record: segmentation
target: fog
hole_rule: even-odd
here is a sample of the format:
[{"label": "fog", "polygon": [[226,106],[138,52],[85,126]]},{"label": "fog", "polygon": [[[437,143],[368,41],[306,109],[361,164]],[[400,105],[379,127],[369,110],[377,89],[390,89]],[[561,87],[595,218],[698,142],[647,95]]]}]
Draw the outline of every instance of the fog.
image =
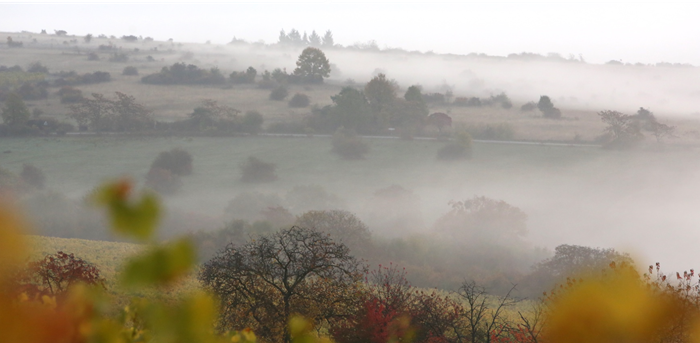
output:
[{"label": "fog", "polygon": [[[82,200],[100,183],[123,176],[133,179],[138,189],[150,187],[147,180],[158,154],[178,147],[192,155],[192,175],[184,176],[172,194],[160,191],[167,212],[164,239],[188,233],[212,246],[222,243],[212,236],[241,219],[249,225],[235,233],[247,239],[294,223],[296,218],[311,210],[348,210],[367,225],[374,239],[373,252],[363,256],[373,263],[395,260],[407,263],[421,286],[452,287],[456,279],[474,277],[496,288],[526,279],[536,263],[552,255],[554,247],[565,244],[615,249],[632,254],[641,268],[659,261],[668,272],[699,267],[700,259],[693,252],[699,238],[700,149],[698,128],[700,117],[700,73],[694,51],[682,51],[681,43],[652,36],[645,47],[643,36],[650,28],[602,37],[608,24],[587,31],[565,26],[561,30],[521,19],[510,8],[490,37],[472,40],[474,49],[463,47],[459,40],[416,38],[416,42],[404,44],[413,31],[372,32],[373,24],[352,34],[337,32],[328,19],[295,24],[288,20],[261,24],[267,31],[244,30],[238,41],[229,43],[231,33],[198,29],[185,33],[168,19],[161,25],[147,13],[160,7],[153,5],[136,14],[134,27],[103,26],[94,19],[72,23],[51,21],[41,12],[42,27],[69,29],[68,37],[37,33],[38,23],[20,27],[17,21],[5,21],[0,30],[26,45],[21,49],[0,48],[0,65],[25,67],[36,60],[53,72],[75,70],[80,73],[108,70],[113,79],[105,83],[76,85],[84,94],[126,92],[153,112],[152,128],[187,122],[207,98],[246,112],[259,109],[264,122],[255,132],[224,132],[198,123],[198,131],[141,131],[135,134],[77,127],[55,84],[43,99],[25,99],[37,118],[71,122],[73,130],[16,137],[0,137],[0,176],[21,175],[26,164],[33,164],[46,173],[46,188],[34,193],[20,187],[12,190],[25,204],[40,234],[74,238],[115,239],[94,230],[105,223]],[[407,139],[388,127],[361,134],[370,151],[357,160],[346,160],[333,153],[336,128],[324,131],[311,125],[334,108],[330,98],[346,86],[362,91],[367,83],[381,73],[398,85],[397,98],[401,102],[408,86],[419,85],[424,95],[435,93],[486,99],[504,92],[514,106],[467,108],[447,102],[426,105],[426,114],[444,110],[456,119],[449,129],[431,127],[425,119],[415,135]],[[256,80],[242,85],[229,80],[229,73],[255,67],[259,80],[263,72],[279,68],[291,73],[304,47],[274,43],[280,26],[289,27],[330,27],[337,36],[336,46],[321,48],[332,65],[330,75],[322,84],[279,83],[294,93],[311,93],[311,105],[300,108],[271,100],[270,90]],[[482,196],[507,203],[509,213],[523,211],[528,232],[510,241],[490,232],[459,236],[445,228],[459,215],[453,205]],[[656,141],[651,133],[634,149],[608,149],[597,112],[609,109],[632,115],[642,107],[650,110],[659,121],[676,127],[675,134]],[[216,85],[186,84],[152,85],[140,78],[179,62],[222,71],[224,82]],[[507,138],[474,136],[468,157],[454,161],[440,161],[438,152],[470,125],[505,125],[516,133]],[[268,182],[244,182],[241,174],[249,155],[273,164],[277,174]],[[119,38],[94,38],[94,43],[81,42],[83,35],[96,29],[157,37],[155,41],[122,42]],[[547,95],[562,113],[562,119],[545,119],[540,111],[522,112],[519,107]],[[100,43],[131,55],[128,63],[110,62],[102,51],[99,60],[86,61]],[[696,28],[685,30],[687,10],[662,32],[690,37]],[[509,42],[495,43],[527,23],[530,35],[547,34],[522,44],[514,42],[525,33],[513,32]],[[557,4],[548,13],[561,25],[570,14]],[[231,20],[261,12],[255,5],[243,5]],[[629,56],[622,59],[614,39],[629,39]],[[272,124],[306,125],[295,131],[273,132]],[[660,23],[672,22],[674,12],[667,8],[657,14]],[[657,7],[644,5],[636,18],[648,19]],[[139,77],[120,75],[126,65],[139,67]],[[19,14],[39,7],[0,5]],[[111,8],[116,18],[126,16],[133,7]],[[480,226],[482,218],[465,217],[464,227]],[[426,6],[422,5],[407,11],[402,23]],[[426,35],[438,35],[433,23],[426,26]],[[600,16],[607,20],[623,12],[614,11]],[[287,3],[269,16],[273,22]],[[597,7],[586,6],[584,14],[592,14]],[[647,53],[667,47],[668,54]],[[496,13],[498,8],[487,6],[484,13]],[[62,4],[45,7],[66,11]],[[389,5],[383,4],[378,11],[385,14]],[[9,183],[0,178],[0,191]],[[178,6],[170,14],[189,9]]]}]

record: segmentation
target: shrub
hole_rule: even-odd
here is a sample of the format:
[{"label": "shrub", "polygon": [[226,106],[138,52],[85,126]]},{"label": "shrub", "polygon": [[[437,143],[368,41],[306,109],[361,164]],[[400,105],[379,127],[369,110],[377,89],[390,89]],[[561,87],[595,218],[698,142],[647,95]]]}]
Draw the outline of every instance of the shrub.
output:
[{"label": "shrub", "polygon": [[76,103],[80,102],[84,100],[81,90],[68,86],[63,86],[57,93],[61,100],[61,103],[65,104],[68,103]]},{"label": "shrub", "polygon": [[230,75],[230,79],[232,83],[237,84],[242,84],[253,83],[255,82],[255,78],[257,74],[257,70],[251,66],[244,72],[232,72]]},{"label": "shrub", "polygon": [[180,148],[171,149],[173,150],[161,152],[151,165],[151,169],[156,168],[165,169],[178,176],[186,176],[192,174],[192,157],[190,153]]},{"label": "shrub", "polygon": [[38,82],[27,82],[23,84],[17,89],[17,93],[25,100],[35,100],[44,99],[48,97],[48,83],[44,81]]},{"label": "shrub", "polygon": [[534,102],[532,101],[524,104],[520,107],[520,111],[525,112],[529,112],[534,110],[537,109],[537,104]]},{"label": "shrub", "polygon": [[369,150],[369,148],[353,130],[349,130],[341,128],[334,133],[332,140],[332,151],[342,157],[340,158],[351,160],[362,159]]},{"label": "shrub", "polygon": [[542,112],[544,117],[552,119],[557,119],[561,118],[561,112],[558,108],[554,107],[553,103],[549,97],[545,95],[546,96],[541,96],[539,101],[537,105],[538,109]]},{"label": "shrub", "polygon": [[122,75],[132,76],[134,75],[138,75],[138,71],[136,67],[132,66],[128,66],[123,69]]},{"label": "shrub", "polygon": [[279,86],[271,91],[270,96],[269,95],[270,100],[281,101],[285,99],[288,95],[288,90],[283,86]]},{"label": "shrub", "polygon": [[48,68],[40,63],[41,62],[32,62],[27,69],[27,72],[32,73],[42,73],[46,74],[49,73]]},{"label": "shrub", "polygon": [[109,61],[110,62],[126,63],[129,59],[127,54],[123,53],[114,53],[110,56]]},{"label": "shrub", "polygon": [[88,54],[87,60],[90,61],[98,61],[99,59],[99,55],[97,54],[98,53],[92,52]]},{"label": "shrub", "polygon": [[303,108],[308,106],[310,102],[310,100],[308,96],[304,94],[298,93],[296,93],[290,100],[288,104],[290,106],[288,107],[299,108]]},{"label": "shrub", "polygon": [[274,163],[265,162],[253,156],[249,156],[246,162],[241,167],[242,174],[241,181],[247,183],[260,183],[273,182],[279,177],[275,174],[276,166]]},{"label": "shrub", "polygon": [[23,182],[27,185],[33,188],[38,189],[43,189],[45,185],[45,176],[42,170],[35,166],[31,164],[24,164],[20,176]]},{"label": "shrub", "polygon": [[176,174],[167,169],[156,167],[151,167],[151,168],[146,176],[146,186],[162,194],[174,194],[181,188],[182,184],[180,177]]},{"label": "shrub", "polygon": [[449,143],[438,151],[438,159],[443,160],[448,160],[467,159],[471,157],[472,149],[472,140],[470,134],[465,130],[459,130],[454,133],[455,138],[453,142]]},{"label": "shrub", "polygon": [[163,85],[178,84],[209,84],[220,85],[226,82],[224,75],[222,75],[220,70],[216,68],[212,68],[209,70],[199,68],[193,64],[188,65],[184,63],[176,63],[169,67],[163,67],[159,73],[152,74],[145,76],[141,79],[143,83]]}]

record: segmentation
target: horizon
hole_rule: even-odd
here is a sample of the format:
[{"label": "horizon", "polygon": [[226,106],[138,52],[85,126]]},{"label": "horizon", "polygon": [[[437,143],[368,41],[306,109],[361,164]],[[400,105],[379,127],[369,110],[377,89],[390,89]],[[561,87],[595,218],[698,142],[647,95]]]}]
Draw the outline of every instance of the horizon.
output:
[{"label": "horizon", "polygon": [[[65,4],[0,4],[0,31],[9,32],[66,30],[69,35],[83,36],[89,34],[150,36],[161,42],[173,38],[176,42],[225,44],[236,38],[251,42],[276,43],[281,29],[288,33],[291,28],[310,35],[314,29],[320,36],[330,29],[336,43],[345,46],[375,42],[379,48],[461,55],[473,53],[501,56],[526,52],[544,55],[556,53],[565,58],[580,58],[589,63],[602,64],[613,60],[625,63],[672,63],[700,65],[700,47],[686,43],[693,37],[700,35],[700,27],[692,24],[692,13],[699,13],[700,4],[651,4],[617,3],[609,4],[587,3],[483,3],[473,2],[457,4],[387,3],[371,4],[371,11],[366,8],[369,4],[324,3],[292,4],[292,3],[175,4],[152,3],[148,4],[81,3]],[[104,20],[103,13],[109,13],[112,20]],[[438,16],[440,21],[424,21]],[[395,17],[396,5],[401,15]],[[445,32],[465,32],[458,34],[445,34]]]}]

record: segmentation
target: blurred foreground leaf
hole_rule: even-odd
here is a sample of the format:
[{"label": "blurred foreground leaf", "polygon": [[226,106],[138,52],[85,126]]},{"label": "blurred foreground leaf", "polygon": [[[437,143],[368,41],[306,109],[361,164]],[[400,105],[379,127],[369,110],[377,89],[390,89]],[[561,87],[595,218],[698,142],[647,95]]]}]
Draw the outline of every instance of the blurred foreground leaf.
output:
[{"label": "blurred foreground leaf", "polygon": [[547,342],[594,343],[633,342],[638,343],[659,341],[662,335],[661,328],[669,327],[679,306],[673,299],[654,292],[633,273],[623,273],[610,278],[600,278],[585,281],[559,295],[553,303],[548,316],[545,334]]},{"label": "blurred foreground leaf", "polygon": [[18,214],[18,210],[11,205],[9,201],[0,198],[0,281],[20,263],[26,248],[24,238],[21,234],[26,233],[28,227],[26,222]]},{"label": "blurred foreground leaf", "polygon": [[118,181],[106,184],[96,190],[92,195],[92,199],[96,204],[107,207],[112,230],[122,235],[132,237],[142,241],[146,241],[152,238],[161,218],[161,208],[157,197],[151,193],[143,193],[138,201],[131,201],[129,198],[133,186],[130,180],[123,179]]},{"label": "blurred foreground leaf", "polygon": [[169,243],[165,245],[153,247],[143,254],[130,259],[127,263],[121,275],[121,280],[123,285],[130,288],[149,286],[160,286],[169,284],[188,273],[194,265],[196,261],[196,254],[194,244],[187,238],[183,238]]}]

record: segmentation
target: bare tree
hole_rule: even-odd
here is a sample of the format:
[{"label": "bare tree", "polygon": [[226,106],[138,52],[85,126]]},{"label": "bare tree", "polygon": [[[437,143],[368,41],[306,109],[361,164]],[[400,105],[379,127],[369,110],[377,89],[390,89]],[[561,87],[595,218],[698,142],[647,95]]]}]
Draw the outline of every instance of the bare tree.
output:
[{"label": "bare tree", "polygon": [[503,296],[498,299],[493,307],[485,288],[479,286],[473,281],[469,282],[465,281],[459,289],[457,295],[465,301],[464,309],[462,313],[464,321],[464,328],[467,332],[456,330],[459,342],[484,343],[489,343],[496,339],[504,336],[509,332],[510,324],[504,312],[519,301],[510,296],[515,287],[515,285]]},{"label": "bare tree", "polygon": [[300,314],[320,324],[347,314],[362,287],[361,282],[365,268],[359,261],[349,254],[349,250],[345,245],[333,242],[328,236],[313,230],[295,226],[268,236],[263,236],[240,247],[229,245],[204,265],[199,275],[201,282],[220,297],[222,305],[222,316],[220,325],[224,328],[241,329],[249,326],[266,341],[277,341],[290,342],[290,337],[285,325],[291,314]]}]

